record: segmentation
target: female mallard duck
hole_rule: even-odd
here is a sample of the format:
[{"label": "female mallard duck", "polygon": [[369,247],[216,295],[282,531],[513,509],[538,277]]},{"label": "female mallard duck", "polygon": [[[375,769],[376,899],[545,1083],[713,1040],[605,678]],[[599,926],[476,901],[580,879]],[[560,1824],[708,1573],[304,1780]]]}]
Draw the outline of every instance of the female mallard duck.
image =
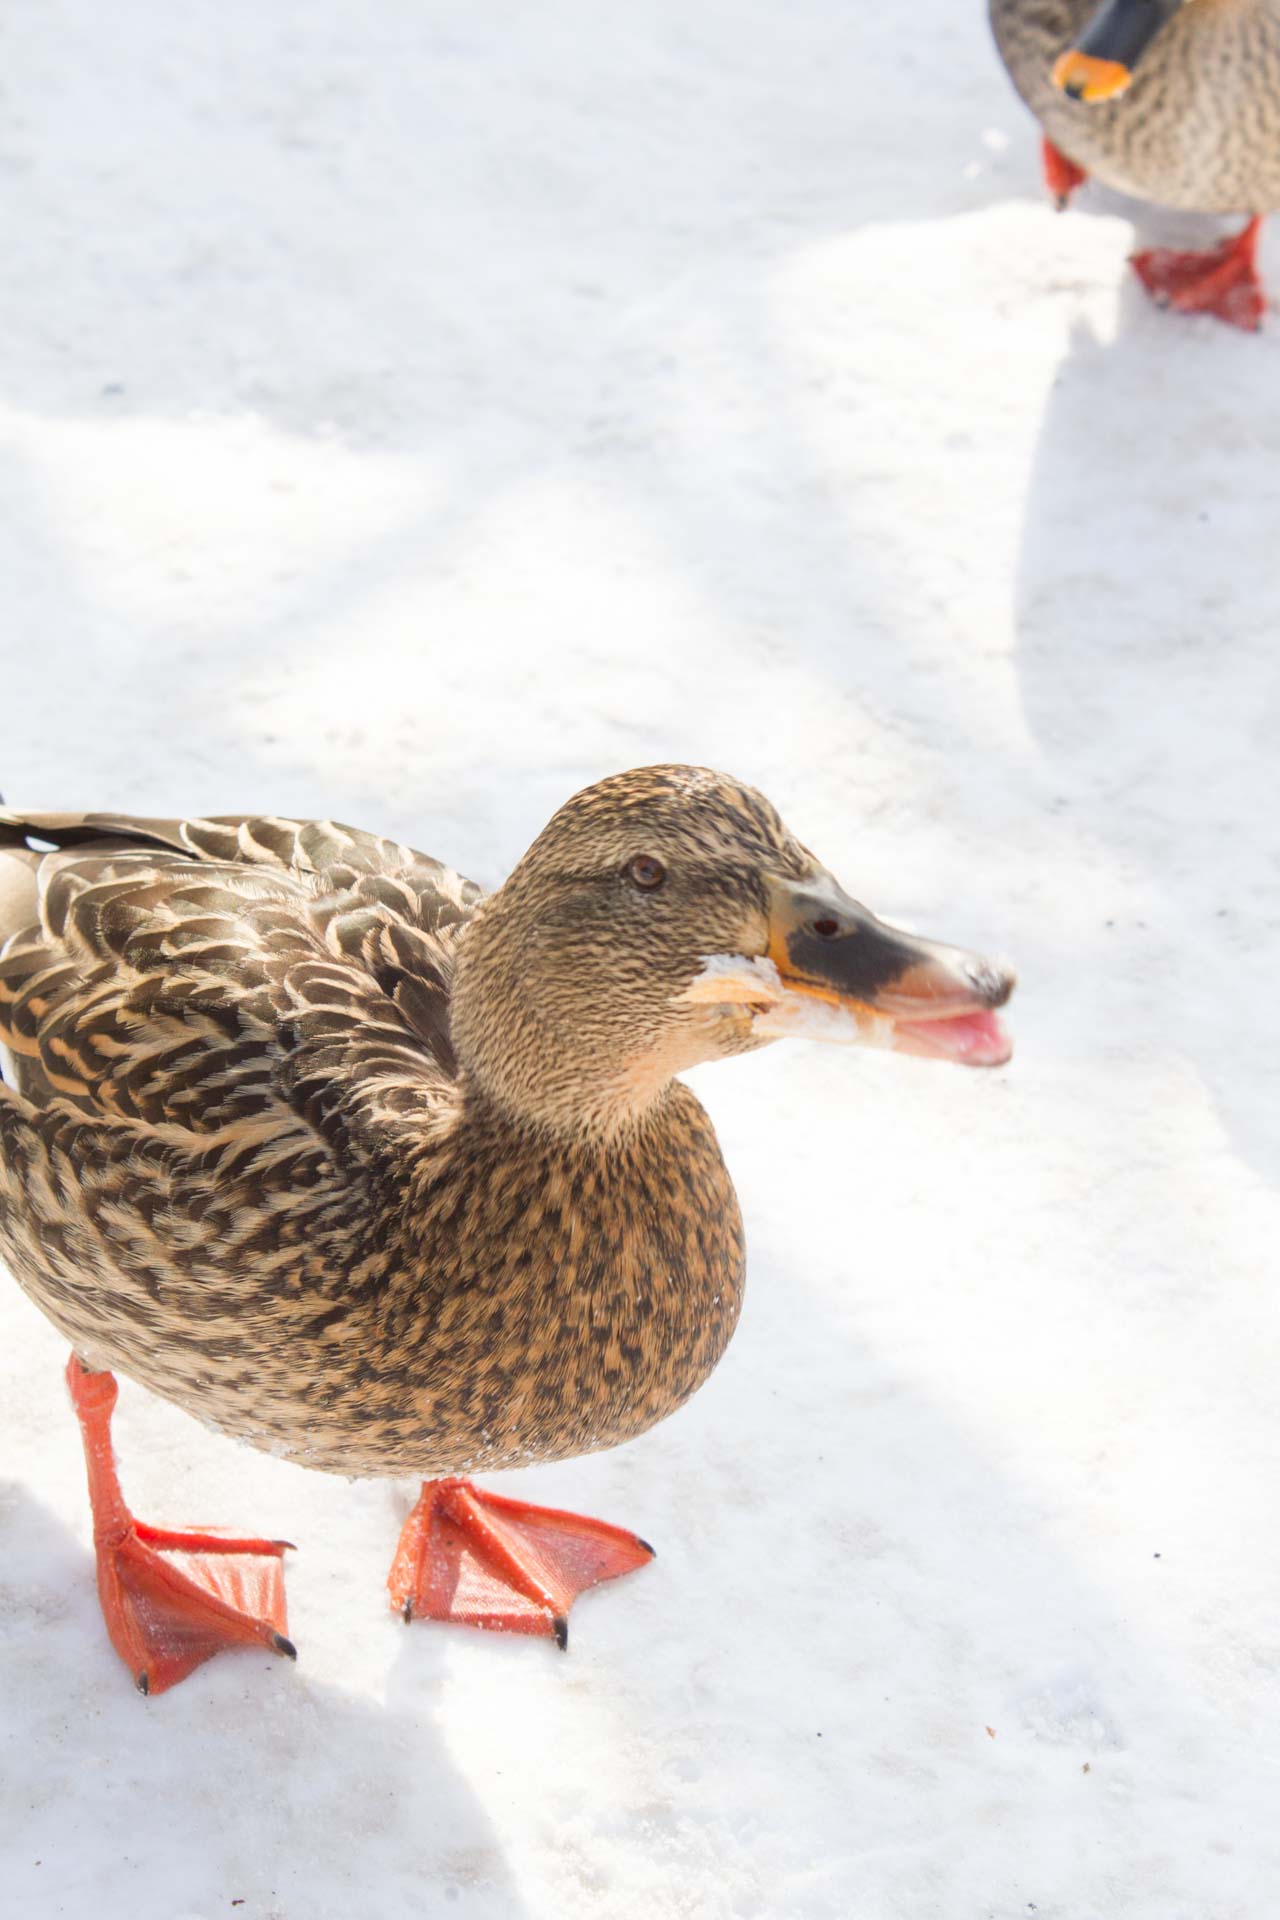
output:
[{"label": "female mallard duck", "polygon": [[[741,1217],[709,1120],[677,1073],[802,1029],[980,1065],[1003,1063],[1010,1049],[993,1012],[1011,993],[1012,976],[970,955],[891,930],[847,896],[755,791],[704,769],[660,766],[607,779],[568,802],[491,897],[434,860],[369,834],[322,823],[241,817],[166,822],[109,815],[0,814],[0,1036],[9,1060],[0,1095],[0,1246],[18,1281],[73,1345],[68,1377],[86,1445],[101,1600],[112,1639],[143,1691],[160,1692],[224,1645],[259,1642],[289,1654],[279,1541],[149,1527],[125,1507],[111,1457],[114,1368],[230,1434],[309,1466],[350,1475],[444,1475],[563,1458],[630,1440],[678,1407],[716,1366],[738,1318],[745,1269]],[[451,1476],[428,1482],[401,1538],[389,1585],[399,1610],[566,1639],[565,1615],[577,1591],[643,1564],[651,1550],[624,1530],[495,1496]]]},{"label": "female mallard duck", "polygon": [[1208,312],[1250,331],[1260,326],[1267,302],[1255,259],[1262,215],[1280,206],[1280,0],[1103,0],[989,0],[996,42],[1016,86],[1044,129],[1045,177],[1060,206],[1090,172],[1121,191],[1183,209],[1251,215],[1242,233],[1204,254],[1157,249],[1136,254],[1133,263],[1146,288],[1162,303],[1184,311]]}]

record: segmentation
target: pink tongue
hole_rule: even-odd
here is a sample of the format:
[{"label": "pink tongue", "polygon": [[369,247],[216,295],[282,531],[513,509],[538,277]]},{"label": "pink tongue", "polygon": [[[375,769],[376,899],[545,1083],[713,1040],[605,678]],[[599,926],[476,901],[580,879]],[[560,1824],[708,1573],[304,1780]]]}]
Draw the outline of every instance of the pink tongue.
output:
[{"label": "pink tongue", "polygon": [[945,1019],[895,1022],[893,1043],[896,1050],[936,1058],[950,1059],[971,1066],[994,1066],[1003,1064],[1012,1056],[1012,1042],[993,1011],[984,1010]]}]

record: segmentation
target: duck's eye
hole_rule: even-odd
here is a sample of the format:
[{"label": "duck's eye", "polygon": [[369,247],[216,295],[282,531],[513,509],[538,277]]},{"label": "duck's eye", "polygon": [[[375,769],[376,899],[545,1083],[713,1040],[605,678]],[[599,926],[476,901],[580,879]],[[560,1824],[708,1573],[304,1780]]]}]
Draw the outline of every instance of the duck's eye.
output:
[{"label": "duck's eye", "polygon": [[627,876],[635,886],[643,890],[654,890],[662,885],[666,877],[666,869],[662,862],[655,857],[646,855],[637,855],[628,862],[625,871]]}]

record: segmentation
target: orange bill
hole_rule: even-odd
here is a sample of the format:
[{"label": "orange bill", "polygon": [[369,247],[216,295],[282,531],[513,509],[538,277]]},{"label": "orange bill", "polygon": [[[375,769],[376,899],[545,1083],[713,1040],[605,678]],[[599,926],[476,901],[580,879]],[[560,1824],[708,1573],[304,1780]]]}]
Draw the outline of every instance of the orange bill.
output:
[{"label": "orange bill", "polygon": [[866,1044],[973,1066],[1002,1066],[1012,1055],[1012,1042],[997,1016],[1016,984],[1012,970],[967,951],[916,936],[886,924],[844,892],[830,876],[820,872],[803,881],[776,879],[768,883],[767,952],[759,955],[719,955],[709,958],[685,997],[695,1001],[748,1008],[753,1016],[753,1034],[762,1040],[792,1036]]},{"label": "orange bill", "polygon": [[1132,83],[1136,68],[1147,47],[1179,11],[1185,0],[1104,0],[1072,47],[1062,53],[1053,67],[1052,83],[1073,98],[1092,105],[1120,97]]},{"label": "orange bill", "polygon": [[1060,56],[1052,71],[1052,83],[1071,97],[1091,104],[1115,98],[1127,90],[1134,78],[1131,69],[1120,62],[1095,58],[1071,49]]}]

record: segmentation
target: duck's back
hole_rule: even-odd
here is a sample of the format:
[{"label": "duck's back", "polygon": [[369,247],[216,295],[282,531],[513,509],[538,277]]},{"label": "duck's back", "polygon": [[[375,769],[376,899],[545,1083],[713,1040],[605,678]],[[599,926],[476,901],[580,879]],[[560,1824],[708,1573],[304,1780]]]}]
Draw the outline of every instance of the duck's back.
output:
[{"label": "duck's back", "polygon": [[165,1029],[173,1013],[203,1006],[212,1025],[239,1026],[240,1040],[217,1065],[233,1107],[246,1111],[248,1082],[262,1079],[263,1063],[244,1042],[249,1033],[272,1041],[286,1016],[386,1000],[445,1076],[454,1072],[446,1016],[454,934],[480,897],[480,888],[428,856],[371,834],[332,823],[249,816],[165,821],[103,814],[17,814],[0,809],[0,1042],[9,1054],[6,1077],[37,1108],[57,1094],[82,1106],[90,1119],[100,1114],[188,1124],[194,1110],[163,1042],[165,1032],[190,1047],[189,1025]]},{"label": "duck's back", "polygon": [[1018,90],[1054,144],[1072,160],[1112,188],[1170,206],[1213,212],[1267,212],[1280,207],[1280,0],[1190,0],[1163,29],[1141,58],[1129,89],[1112,102],[1090,104],[1072,100],[1051,82],[1057,56],[1073,44],[1097,9],[1097,0],[989,0],[996,42]]},{"label": "duck's back", "polygon": [[217,1421],[234,1383],[224,1361],[249,1310],[262,1315],[264,1343],[287,1369],[290,1332],[322,1315],[334,1287],[359,1295],[357,1223],[373,1212],[380,1148],[404,1128],[418,1138],[456,1094],[447,1012],[454,939],[480,892],[440,863],[372,835],[324,823],[255,818],[180,821],[0,813],[0,1251],[26,1290],[87,1359],[98,1357]]}]

